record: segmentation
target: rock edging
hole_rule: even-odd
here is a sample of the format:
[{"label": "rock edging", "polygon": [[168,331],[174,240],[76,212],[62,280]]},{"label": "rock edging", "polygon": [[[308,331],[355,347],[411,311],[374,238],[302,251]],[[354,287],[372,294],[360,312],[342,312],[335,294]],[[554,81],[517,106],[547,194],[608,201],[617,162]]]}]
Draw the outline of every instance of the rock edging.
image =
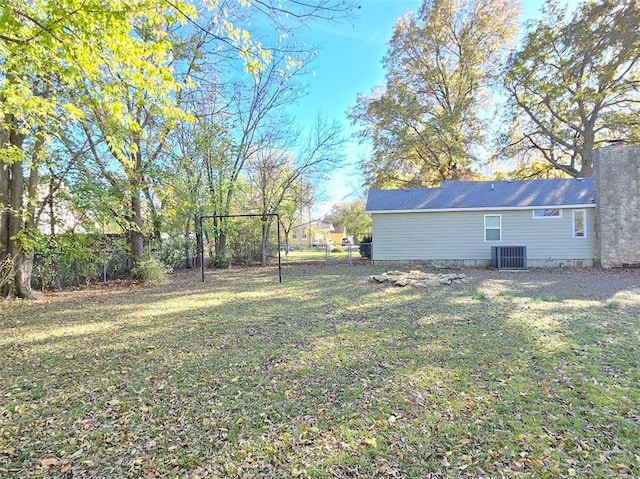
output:
[{"label": "rock edging", "polygon": [[464,283],[468,282],[464,273],[438,274],[434,274],[417,271],[401,272],[403,271],[390,271],[379,275],[373,275],[369,277],[369,281],[377,283],[385,283],[400,287],[411,286],[419,288],[424,288],[432,286],[448,285]]}]

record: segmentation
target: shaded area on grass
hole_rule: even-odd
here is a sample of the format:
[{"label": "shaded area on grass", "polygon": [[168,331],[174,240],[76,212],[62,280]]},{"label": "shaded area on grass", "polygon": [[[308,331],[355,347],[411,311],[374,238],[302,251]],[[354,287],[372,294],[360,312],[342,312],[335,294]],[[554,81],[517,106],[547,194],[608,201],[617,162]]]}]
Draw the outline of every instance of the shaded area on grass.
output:
[{"label": "shaded area on grass", "polygon": [[629,477],[638,474],[640,375],[637,364],[639,308],[635,289],[626,290],[631,300],[609,308],[610,294],[600,300],[567,294],[554,301],[536,300],[554,291],[528,276],[502,278],[493,273],[471,272],[469,285],[422,290],[390,288],[366,282],[373,268],[291,268],[282,286],[273,281],[273,270],[234,270],[209,274],[204,286],[195,275],[177,275],[170,283],[156,287],[91,291],[47,296],[43,302],[3,305],[0,329],[2,372],[0,379],[0,473],[4,477],[214,477]]}]

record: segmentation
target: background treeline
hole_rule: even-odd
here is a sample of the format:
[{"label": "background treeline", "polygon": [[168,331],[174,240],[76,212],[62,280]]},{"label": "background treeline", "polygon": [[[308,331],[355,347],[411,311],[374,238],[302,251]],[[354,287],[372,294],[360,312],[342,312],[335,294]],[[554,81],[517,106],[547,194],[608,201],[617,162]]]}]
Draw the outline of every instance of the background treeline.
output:
[{"label": "background treeline", "polygon": [[[234,262],[267,264],[277,245],[272,214],[279,212],[284,243],[296,225],[309,217],[322,180],[342,161],[345,139],[338,123],[319,115],[302,126],[287,111],[299,96],[316,50],[295,38],[300,28],[349,19],[359,8],[349,0],[252,0],[166,0],[28,0],[5,2],[0,13],[0,295],[33,298],[33,289],[122,277],[155,278],[169,268],[196,266],[195,244],[202,239],[211,265],[226,266]],[[638,141],[640,18],[638,0],[584,2],[571,12],[549,1],[538,18],[518,33],[516,0],[424,0],[420,9],[397,20],[383,63],[387,78],[369,94],[360,94],[348,114],[363,140],[372,146],[372,156],[361,161],[366,187],[406,187],[433,185],[443,180],[480,178],[492,171],[488,166],[501,165],[498,175],[518,178],[592,174],[592,149],[616,140]],[[360,203],[331,213],[352,220],[360,235],[369,233]],[[263,218],[226,220],[226,214],[257,213]],[[196,222],[203,214],[216,216],[201,233]]]},{"label": "background treeline", "polygon": [[[163,269],[158,251],[166,250],[166,244],[178,244],[195,235],[195,220],[202,215],[226,215],[240,211],[267,215],[280,210],[285,227],[312,201],[314,184],[341,159],[342,136],[336,123],[318,115],[314,124],[303,128],[287,115],[287,105],[293,103],[316,50],[296,42],[293,32],[304,25],[348,19],[355,6],[346,0],[279,1],[191,0],[168,2],[161,0],[102,0],[28,1],[6,1],[0,11],[0,286],[2,296],[33,298],[34,258],[42,259],[37,265],[57,264],[59,269],[37,277],[63,278],[67,268],[79,277],[95,277],[88,262],[82,269],[73,263],[101,251],[100,242],[114,233],[125,239],[126,265],[122,274],[138,277]],[[226,221],[215,221],[206,233],[216,255],[226,262],[233,227]],[[259,226],[262,263],[267,262],[272,223],[264,220]],[[62,269],[63,259],[43,260],[62,248],[72,260]],[[65,233],[83,234],[73,240],[41,238]]]}]

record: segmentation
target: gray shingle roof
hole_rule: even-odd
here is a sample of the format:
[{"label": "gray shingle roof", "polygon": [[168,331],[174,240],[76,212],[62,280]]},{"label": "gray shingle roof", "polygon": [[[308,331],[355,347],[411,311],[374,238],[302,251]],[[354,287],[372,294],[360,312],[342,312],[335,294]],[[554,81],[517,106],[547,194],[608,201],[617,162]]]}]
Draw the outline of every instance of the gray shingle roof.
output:
[{"label": "gray shingle roof", "polygon": [[434,188],[386,190],[369,190],[366,211],[373,212],[410,211],[458,209],[483,209],[537,207],[555,207],[580,205],[593,206],[595,202],[595,191],[592,177],[581,179],[561,179],[502,181],[455,181],[443,182],[440,187]]}]

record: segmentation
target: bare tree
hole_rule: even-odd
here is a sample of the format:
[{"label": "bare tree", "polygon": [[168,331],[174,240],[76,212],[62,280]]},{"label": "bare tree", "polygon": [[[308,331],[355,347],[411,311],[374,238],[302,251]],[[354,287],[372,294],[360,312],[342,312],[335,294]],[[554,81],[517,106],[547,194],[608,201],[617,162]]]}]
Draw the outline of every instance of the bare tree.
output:
[{"label": "bare tree", "polygon": [[281,139],[289,149],[263,148],[247,162],[247,176],[256,212],[263,215],[262,232],[262,264],[266,265],[268,258],[268,241],[270,234],[271,223],[267,215],[277,213],[286,202],[290,206],[295,205],[299,209],[305,199],[305,190],[299,187],[311,178],[321,176],[342,161],[340,149],[344,142],[339,125],[328,121],[319,114],[313,129],[300,145],[295,136],[288,136]]}]

